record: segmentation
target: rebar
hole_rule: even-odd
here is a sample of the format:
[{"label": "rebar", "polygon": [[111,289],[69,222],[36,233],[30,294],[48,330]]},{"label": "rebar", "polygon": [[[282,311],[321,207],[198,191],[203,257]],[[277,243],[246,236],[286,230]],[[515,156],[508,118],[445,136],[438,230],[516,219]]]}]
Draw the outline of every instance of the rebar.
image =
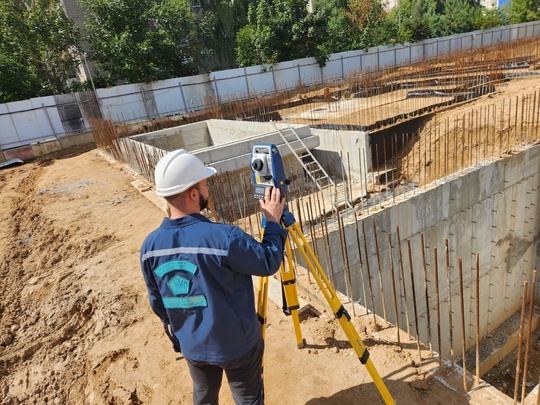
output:
[{"label": "rebar", "polygon": [[526,388],[529,354],[530,343],[532,332],[532,324],[534,304],[534,295],[536,283],[536,270],[533,270],[531,285],[529,296],[529,303],[528,324],[526,344],[525,353],[523,374],[523,378],[521,398],[524,400],[526,392]]},{"label": "rebar", "polygon": [[522,354],[522,344],[524,335],[525,323],[526,304],[527,300],[528,286],[528,282],[524,280],[523,287],[522,304],[521,311],[521,315],[518,344],[517,357],[515,377],[514,396],[513,401],[514,405],[518,402],[519,391],[520,375],[521,364]]}]

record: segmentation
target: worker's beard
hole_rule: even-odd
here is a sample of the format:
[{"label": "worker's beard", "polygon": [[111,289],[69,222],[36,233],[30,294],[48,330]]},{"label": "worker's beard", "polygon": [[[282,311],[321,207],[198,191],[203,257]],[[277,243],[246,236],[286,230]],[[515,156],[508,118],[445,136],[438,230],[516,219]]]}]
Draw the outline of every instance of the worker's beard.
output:
[{"label": "worker's beard", "polygon": [[202,211],[208,207],[208,196],[206,199],[201,195],[203,194],[199,193],[199,199],[200,211]]}]

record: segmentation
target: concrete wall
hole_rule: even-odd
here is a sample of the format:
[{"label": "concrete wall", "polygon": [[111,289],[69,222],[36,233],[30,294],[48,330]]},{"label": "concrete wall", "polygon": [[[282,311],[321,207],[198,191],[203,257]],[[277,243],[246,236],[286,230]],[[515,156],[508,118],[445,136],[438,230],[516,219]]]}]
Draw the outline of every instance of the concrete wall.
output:
[{"label": "concrete wall", "polygon": [[[344,228],[352,285],[347,286],[348,274],[341,249],[339,231],[330,235],[331,252],[318,258],[328,272],[332,269],[336,288],[372,310],[368,269],[370,274],[376,313],[396,324],[393,294],[395,284],[400,327],[416,335],[416,318],[421,341],[432,341],[434,350],[439,351],[448,358],[450,354],[448,284],[450,289],[454,353],[461,353],[461,323],[459,261],[462,257],[467,347],[473,347],[475,338],[476,288],[476,253],[479,257],[480,289],[480,337],[486,336],[520,307],[523,280],[531,281],[532,271],[540,265],[539,251],[540,217],[538,211],[540,203],[540,146],[536,145],[518,154],[460,174],[437,186],[419,189],[405,196],[395,205],[362,218]],[[442,338],[442,348],[437,348],[437,297],[436,270],[437,268]],[[324,252],[324,244],[321,239],[318,243],[318,252]],[[446,239],[448,244],[449,266],[446,265]],[[422,252],[422,237],[424,241],[425,267]],[[389,250],[388,234],[392,240]],[[431,325],[428,329],[428,312]]]},{"label": "concrete wall", "polygon": [[341,177],[348,178],[349,170],[353,181],[359,181],[371,168],[371,158],[369,150],[369,133],[361,131],[341,131],[317,129],[311,129],[312,134],[319,136],[320,142],[320,146],[312,152],[317,160],[337,176]]},{"label": "concrete wall", "polygon": [[[292,154],[290,148],[285,145],[281,137],[276,132],[272,133],[255,136],[239,141],[230,142],[228,143],[197,150],[193,153],[197,156],[204,162],[211,165],[219,171],[226,172],[234,172],[240,170],[251,170],[250,164],[252,149],[255,144],[275,144],[283,158]],[[306,136],[302,136],[302,140],[307,147],[311,149],[319,146],[319,137],[314,135],[309,134]],[[301,153],[303,146],[299,141],[289,143],[297,153]]]},{"label": "concrete wall", "polygon": [[198,122],[196,123],[188,124],[171,128],[156,131],[141,135],[130,137],[136,141],[147,144],[159,149],[170,151],[181,148],[190,151],[201,149],[212,145],[206,122]]},{"label": "concrete wall", "polygon": [[[240,141],[253,136],[271,133],[277,132],[272,124],[273,123],[265,122],[238,121],[211,119],[206,121],[207,126],[214,146],[235,141]],[[305,125],[292,125],[301,136],[310,133],[309,127]],[[286,125],[278,123],[277,127],[281,129]]]}]

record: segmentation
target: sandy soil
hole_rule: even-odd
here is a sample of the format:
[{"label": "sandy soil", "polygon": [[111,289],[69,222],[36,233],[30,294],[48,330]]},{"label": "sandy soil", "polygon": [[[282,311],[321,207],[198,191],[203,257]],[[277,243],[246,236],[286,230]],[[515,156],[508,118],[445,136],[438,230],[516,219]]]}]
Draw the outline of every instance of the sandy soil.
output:
[{"label": "sandy soil", "polygon": [[[130,185],[137,178],[122,165],[106,159],[95,149],[78,148],[46,156],[24,165],[0,170],[0,276],[0,404],[191,404],[191,383],[184,359],[174,353],[158,319],[150,310],[139,265],[139,248],[144,237],[160,223],[164,213]],[[284,315],[278,306],[270,302],[266,337],[265,378],[267,404],[335,404],[384,403],[366,368],[361,364],[324,300],[301,294],[303,298],[324,314],[320,317],[307,317],[300,325],[308,346],[298,350],[291,318]],[[440,364],[423,347],[420,360],[417,344],[401,334],[402,348],[397,345],[395,328],[386,326],[381,330],[373,324],[373,318],[357,312],[352,321],[369,350],[374,367],[383,378],[397,404],[469,404],[458,370],[447,369],[435,373]],[[500,92],[511,98],[523,91],[540,88],[538,78],[532,82],[506,86]],[[230,393],[224,382],[220,404],[232,404]],[[317,295],[317,287],[306,284],[307,291]]]}]

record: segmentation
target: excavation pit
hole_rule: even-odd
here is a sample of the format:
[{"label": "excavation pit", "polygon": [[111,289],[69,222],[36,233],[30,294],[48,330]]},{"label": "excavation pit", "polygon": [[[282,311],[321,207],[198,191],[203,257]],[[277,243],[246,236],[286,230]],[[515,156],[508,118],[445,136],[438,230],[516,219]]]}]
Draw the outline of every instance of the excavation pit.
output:
[{"label": "excavation pit", "polygon": [[[537,385],[540,377],[540,329],[538,328],[540,311],[534,307],[530,331],[528,319],[529,315],[528,309],[523,324],[523,331],[522,328],[521,311],[516,312],[494,331],[486,336],[480,341],[479,352],[480,365],[478,372],[481,379],[509,397],[513,399],[515,394],[516,376],[518,376],[518,399],[522,399],[524,371],[528,374],[525,380],[525,397],[529,395]],[[476,375],[476,348],[471,348],[466,354],[466,368],[469,373]],[[462,360],[457,363],[463,368]],[[517,366],[519,353],[519,371]],[[522,344],[518,342],[522,336]]]},{"label": "excavation pit", "polygon": [[[408,335],[446,360],[462,354],[461,333],[465,335],[466,353],[475,349],[475,315],[480,314],[479,338],[486,337],[481,348],[494,341],[494,331],[519,310],[522,283],[531,279],[532,271],[539,262],[537,243],[540,229],[537,207],[540,201],[540,145],[530,142],[538,129],[538,119],[525,121],[539,95],[530,93],[512,103],[512,115],[507,102],[466,106],[467,113],[454,111],[449,107],[440,112],[427,114],[384,131],[369,134],[361,131],[322,130],[305,125],[298,128],[314,139],[313,154],[332,177],[345,185],[353,204],[352,209],[342,208],[339,215],[324,206],[328,197],[321,194],[309,181],[292,154],[283,153],[286,172],[294,177],[290,190],[290,208],[301,223],[303,232],[328,277],[347,303],[356,302],[374,317],[372,330],[383,332],[387,324],[399,326],[401,336]],[[211,188],[221,220],[237,224],[257,237],[261,221],[252,197],[249,162],[252,144],[263,141],[279,144],[280,151],[289,149],[277,133],[255,131],[243,138],[221,142],[205,134],[207,142],[193,150],[204,162],[215,167],[221,164],[222,176]],[[483,360],[486,370],[490,370],[514,348],[498,348]],[[474,378],[473,362],[467,361],[467,373]],[[501,388],[489,387],[501,397],[508,397]],[[168,139],[168,149],[183,146]],[[476,129],[477,123],[485,123],[481,129]],[[297,256],[299,267],[306,267]],[[399,138],[401,143],[388,142]],[[427,361],[425,356],[415,362]]]}]

